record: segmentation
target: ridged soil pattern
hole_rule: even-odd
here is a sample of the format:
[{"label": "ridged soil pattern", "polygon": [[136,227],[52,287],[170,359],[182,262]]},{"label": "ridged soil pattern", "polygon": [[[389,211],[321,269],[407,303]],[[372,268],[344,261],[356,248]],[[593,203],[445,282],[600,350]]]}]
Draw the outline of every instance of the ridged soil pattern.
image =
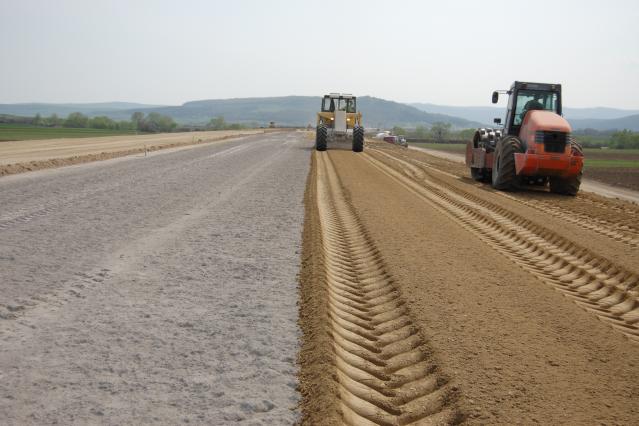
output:
[{"label": "ridged soil pattern", "polygon": [[378,251],[343,193],[341,185],[328,153],[317,152],[317,198],[325,263],[325,277],[329,295],[330,329],[334,351],[342,419],[345,424],[364,425],[451,424],[460,418],[454,402],[456,393],[441,375],[431,359],[419,331],[412,322]]},{"label": "ridged soil pattern", "polygon": [[400,183],[441,212],[445,214],[521,267],[563,293],[585,309],[593,313],[634,342],[639,342],[639,276],[571,241],[504,208],[476,196],[437,177],[438,170],[431,174],[411,163],[379,150],[374,153],[391,162],[391,166],[368,154],[364,157],[374,166]]},{"label": "ridged soil pattern", "polygon": [[[538,199],[528,200],[520,196],[514,196],[509,193],[500,191],[495,194],[517,202],[526,206],[546,213],[599,234],[607,237],[615,241],[626,244],[634,249],[639,248],[639,231],[636,227],[629,223],[614,222],[613,216],[618,220],[621,218],[626,219],[630,213],[624,211],[620,207],[607,205],[593,200],[585,199],[580,199],[581,203],[586,205],[586,211],[570,211],[549,202]],[[424,169],[432,171],[441,175],[446,175],[455,178],[459,176],[444,171],[438,168],[421,161],[417,160],[406,155],[402,155],[403,159],[415,164]],[[595,205],[598,209],[611,210],[617,214],[611,214],[610,220],[600,218],[594,216],[587,211],[588,205]],[[398,158],[394,154],[392,158]],[[379,149],[378,152],[384,152]],[[584,208],[583,204],[580,208]]]}]

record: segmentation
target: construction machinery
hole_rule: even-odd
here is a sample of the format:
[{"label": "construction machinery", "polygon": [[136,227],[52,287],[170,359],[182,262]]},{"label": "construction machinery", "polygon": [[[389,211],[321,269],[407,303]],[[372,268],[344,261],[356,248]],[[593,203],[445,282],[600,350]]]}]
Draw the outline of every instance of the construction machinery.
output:
[{"label": "construction machinery", "polygon": [[[551,192],[576,196],[581,183],[583,164],[583,149],[571,136],[571,126],[562,116],[561,84],[532,83],[515,81],[509,91],[494,91],[492,97],[492,103],[498,103],[499,93],[507,93],[509,97],[504,126],[499,128],[480,128],[474,134],[472,141],[468,142],[466,150],[466,165],[470,168],[472,178],[478,181],[491,182],[493,187],[500,190],[509,190],[525,185],[548,185]],[[501,127],[501,118],[496,118],[494,122]]]},{"label": "construction machinery", "polygon": [[321,112],[317,113],[316,141],[315,146],[318,151],[325,151],[328,147],[329,143],[352,140],[352,150],[355,152],[362,152],[364,148],[364,129],[362,125],[362,114],[357,111],[356,97],[350,94],[330,93],[322,98]]}]

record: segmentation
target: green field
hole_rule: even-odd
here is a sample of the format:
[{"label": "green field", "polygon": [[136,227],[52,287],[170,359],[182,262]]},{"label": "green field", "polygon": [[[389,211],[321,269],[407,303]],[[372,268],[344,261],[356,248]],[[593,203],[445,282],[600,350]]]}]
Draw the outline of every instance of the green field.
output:
[{"label": "green field", "polygon": [[611,160],[603,159],[589,159],[586,155],[585,161],[585,165],[589,168],[639,168],[639,160],[621,160],[609,159]]},{"label": "green field", "polygon": [[608,156],[613,155],[624,156],[635,156],[639,155],[639,149],[612,149],[590,148],[584,148],[585,155],[601,155]]},{"label": "green field", "polygon": [[603,169],[618,168],[622,168],[639,169],[639,149],[608,149],[584,148],[585,164],[588,169],[599,168]]},{"label": "green field", "polygon": [[135,131],[123,131],[104,129],[76,128],[54,128],[30,126],[10,124],[0,124],[0,142],[5,141],[63,138],[79,138],[122,135],[135,134]]}]

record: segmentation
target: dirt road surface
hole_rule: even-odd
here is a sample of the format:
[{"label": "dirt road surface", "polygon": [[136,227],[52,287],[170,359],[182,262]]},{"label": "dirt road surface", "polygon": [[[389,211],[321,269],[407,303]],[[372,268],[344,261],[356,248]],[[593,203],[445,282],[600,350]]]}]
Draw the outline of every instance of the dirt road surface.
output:
[{"label": "dirt road surface", "polygon": [[[629,189],[610,185],[590,179],[583,179],[580,189],[582,191],[589,192],[606,197],[619,199],[633,202],[639,204],[639,192]],[[409,147],[410,149],[428,153],[429,155],[449,160],[449,161],[457,163],[464,163],[465,159],[463,154],[459,154],[418,147]]]},{"label": "dirt road surface", "polygon": [[305,200],[307,204],[301,280],[303,345],[300,357],[303,418],[309,423],[384,424],[435,424],[463,422],[470,424],[638,424],[639,410],[639,206],[586,193],[571,198],[536,192],[501,193],[465,177],[463,166],[427,154],[371,142],[363,154],[334,150],[315,154]]},{"label": "dirt road surface", "polygon": [[298,418],[298,403],[296,355],[298,351],[297,302],[297,278],[303,217],[303,195],[309,166],[310,144],[302,134],[292,132],[256,136],[146,157],[140,155],[0,178],[0,424],[112,424],[177,423],[220,424],[238,421],[253,424],[291,424]]}]

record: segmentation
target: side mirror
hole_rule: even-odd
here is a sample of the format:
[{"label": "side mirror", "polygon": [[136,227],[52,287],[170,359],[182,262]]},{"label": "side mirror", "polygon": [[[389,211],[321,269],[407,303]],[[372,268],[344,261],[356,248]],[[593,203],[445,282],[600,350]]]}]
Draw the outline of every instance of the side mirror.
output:
[{"label": "side mirror", "polygon": [[499,95],[497,91],[494,91],[492,94],[492,103],[494,104],[498,103]]},{"label": "side mirror", "polygon": [[500,125],[502,120],[500,119],[502,118],[494,118],[494,123]]}]

